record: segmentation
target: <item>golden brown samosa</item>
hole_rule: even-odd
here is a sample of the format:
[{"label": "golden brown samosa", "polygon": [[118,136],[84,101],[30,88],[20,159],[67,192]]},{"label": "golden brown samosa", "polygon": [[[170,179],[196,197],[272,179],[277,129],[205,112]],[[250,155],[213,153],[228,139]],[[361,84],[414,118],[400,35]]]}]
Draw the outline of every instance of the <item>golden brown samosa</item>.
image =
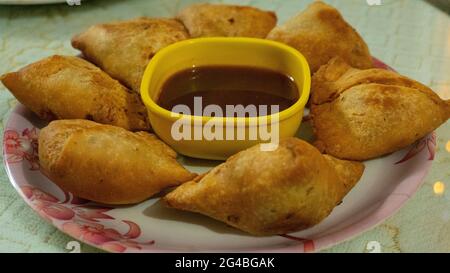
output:
[{"label": "golden brown samosa", "polygon": [[288,233],[310,228],[325,219],[359,180],[364,170],[364,164],[357,162],[342,161],[328,156],[323,156],[315,147],[297,138],[288,138],[282,140],[275,151],[268,152],[262,151],[259,145],[236,154],[201,178],[191,182],[185,183],[164,197],[163,200],[168,207],[200,213],[219,220],[239,229],[254,235],[271,235]]},{"label": "golden brown samosa", "polygon": [[79,197],[101,203],[117,205],[138,203],[171,186],[175,186],[196,177],[180,165],[176,160],[176,153],[153,135],[145,132],[133,133],[118,127],[100,124],[85,120],[61,120],[52,122],[40,131],[39,138],[39,157],[41,169],[49,178],[63,189],[70,192]]},{"label": "golden brown samosa", "polygon": [[312,73],[318,70],[320,66],[325,64],[332,58],[336,56],[340,56],[353,66],[361,69],[372,68],[373,64],[371,56],[368,47],[359,34],[344,19],[338,10],[320,1],[315,1],[304,11],[300,13],[282,25],[275,28],[269,33],[268,38],[269,39],[285,43],[297,49],[304,55],[308,62]]},{"label": "golden brown samosa", "polygon": [[95,25],[84,32],[72,38],[72,46],[81,51],[86,58],[97,65],[114,78],[118,80],[136,92],[140,93],[140,85],[143,73],[151,58],[161,49],[173,43],[189,38],[187,31],[181,23],[174,19],[154,18],[138,18],[132,20],[124,21]]},{"label": "golden brown samosa", "polygon": [[429,88],[420,83],[391,71],[380,69],[361,70],[353,68],[342,59],[337,57],[324,66],[313,76],[312,83],[311,114],[312,122],[317,140],[316,145],[321,151],[339,158],[353,160],[367,160],[391,153],[412,144],[432,131],[448,120],[450,116],[450,101],[445,102]]},{"label": "golden brown samosa", "polygon": [[1,81],[19,101],[43,119],[47,120],[62,119],[87,119],[124,128],[128,130],[149,130],[150,126],[147,116],[147,112],[139,96],[125,87],[92,64],[78,57],[54,55],[27,66],[17,72],[9,73],[2,76]]},{"label": "golden brown samosa", "polygon": [[249,6],[242,6],[218,4],[194,4],[184,9],[178,14],[177,18],[183,22],[192,37],[242,37],[265,38],[270,31],[276,26],[277,20],[276,13],[269,11],[265,11]]}]

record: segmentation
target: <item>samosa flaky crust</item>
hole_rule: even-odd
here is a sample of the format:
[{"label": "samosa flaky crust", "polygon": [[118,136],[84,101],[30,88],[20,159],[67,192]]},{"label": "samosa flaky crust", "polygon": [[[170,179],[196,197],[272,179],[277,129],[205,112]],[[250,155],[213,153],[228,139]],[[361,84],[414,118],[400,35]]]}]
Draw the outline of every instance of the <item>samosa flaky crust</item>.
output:
[{"label": "samosa flaky crust", "polygon": [[343,59],[336,57],[318,71],[312,79],[311,116],[316,138],[316,145],[321,151],[341,159],[356,160],[367,160],[388,154],[406,147],[430,133],[450,118],[450,101],[444,101],[435,93],[431,89],[420,83],[400,75],[396,72],[380,69],[359,70],[348,65]]},{"label": "samosa flaky crust", "polygon": [[198,37],[242,37],[265,38],[270,31],[276,26],[277,21],[277,17],[275,13],[270,11],[265,11],[249,6],[226,5],[220,4],[194,4],[182,10],[177,17],[186,27],[193,38]]},{"label": "samosa flaky crust", "polygon": [[134,131],[151,129],[147,115],[147,111],[139,96],[119,83],[94,65],[78,57],[54,55],[29,65],[16,72],[6,74],[1,77],[2,82],[18,100],[42,119],[49,121],[57,119],[88,119],[99,123],[112,125]]},{"label": "samosa flaky crust", "polygon": [[200,213],[226,223],[232,226],[254,235],[271,235],[289,233],[309,228],[319,223],[326,218],[360,179],[364,170],[364,164],[357,162],[342,161],[328,156],[323,156],[316,148],[302,140],[294,138],[288,138],[281,141],[278,148],[273,152],[262,151],[259,145],[238,153],[205,175],[192,182],[185,183],[164,197],[163,201],[170,207]]},{"label": "samosa flaky crust", "polygon": [[88,60],[96,64],[112,77],[118,80],[136,92],[140,93],[140,86],[142,77],[146,67],[153,56],[161,49],[169,45],[182,40],[188,39],[189,36],[183,24],[174,19],[158,18],[147,18],[144,17],[135,19],[95,25],[72,38],[72,47],[79,49]]},{"label": "samosa flaky crust", "polygon": [[61,120],[52,122],[40,131],[39,138],[39,155],[41,170],[54,182],[63,189],[79,197],[101,203],[117,205],[139,203],[168,187],[175,186],[192,179],[196,176],[188,171],[177,162],[175,152],[155,136],[146,132],[133,133],[118,127],[100,124],[85,120]]},{"label": "samosa flaky crust", "polygon": [[344,19],[338,10],[320,1],[316,1],[309,5],[307,9],[297,15],[282,25],[275,28],[270,32],[267,38],[287,44],[297,49],[304,55],[308,62],[312,73],[316,72],[319,68],[335,56],[339,56],[344,59],[353,66],[364,69],[373,67],[373,62],[367,45],[358,33]]}]

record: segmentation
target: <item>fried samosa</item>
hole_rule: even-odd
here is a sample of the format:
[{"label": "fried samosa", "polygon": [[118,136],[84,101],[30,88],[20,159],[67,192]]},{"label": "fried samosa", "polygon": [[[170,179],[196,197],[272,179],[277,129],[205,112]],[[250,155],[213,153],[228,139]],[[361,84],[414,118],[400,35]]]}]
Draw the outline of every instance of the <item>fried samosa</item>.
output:
[{"label": "fried samosa", "polygon": [[143,73],[151,58],[161,49],[173,43],[189,38],[187,31],[181,23],[176,20],[159,18],[154,19],[148,18],[138,18],[131,20],[104,24],[94,25],[84,32],[72,38],[72,46],[81,51],[86,58],[97,65],[114,78],[118,80],[136,92],[140,93],[140,85]]},{"label": "fried samosa", "polygon": [[265,38],[270,31],[276,26],[277,21],[277,17],[274,12],[264,11],[253,7],[217,4],[194,4],[184,9],[178,14],[177,18],[183,22],[192,37],[242,37]]},{"label": "fried samosa", "polygon": [[311,116],[316,138],[316,146],[322,151],[338,158],[352,160],[367,160],[388,154],[406,147],[425,136],[447,121],[450,116],[450,101],[445,102],[429,88],[420,83],[391,71],[380,69],[359,70],[348,65],[343,59],[336,57],[314,74],[312,81]]},{"label": "fried samosa", "polygon": [[275,28],[269,33],[268,38],[269,39],[285,43],[297,49],[304,55],[308,62],[312,73],[313,73],[335,56],[340,56],[350,64],[355,67],[364,69],[373,67],[372,59],[368,47],[361,37],[344,19],[338,10],[320,1],[315,1],[304,11],[289,20],[284,24]]},{"label": "fried samosa", "polygon": [[289,233],[309,228],[319,223],[326,218],[360,179],[364,170],[364,164],[357,162],[342,161],[329,156],[323,156],[316,148],[304,141],[296,138],[288,138],[282,140],[276,150],[271,152],[262,151],[259,145],[236,154],[223,163],[195,181],[185,183],[167,195],[163,199],[166,205],[173,208],[200,213],[216,219],[253,235],[272,235]]},{"label": "fried samosa", "polygon": [[87,119],[124,128],[128,130],[149,130],[150,126],[145,108],[138,95],[124,87],[118,82],[90,63],[77,57],[55,55],[29,65],[16,72],[5,74],[0,78],[3,83],[19,101],[44,120],[65,119]]},{"label": "fried samosa", "polygon": [[154,195],[167,187],[175,186],[192,179],[196,176],[183,168],[176,160],[176,153],[153,135],[145,132],[133,133],[118,127],[100,124],[85,120],[61,120],[52,122],[40,131],[39,138],[39,157],[41,169],[50,179],[63,189],[70,192],[79,197],[105,204],[117,205],[138,203]]}]

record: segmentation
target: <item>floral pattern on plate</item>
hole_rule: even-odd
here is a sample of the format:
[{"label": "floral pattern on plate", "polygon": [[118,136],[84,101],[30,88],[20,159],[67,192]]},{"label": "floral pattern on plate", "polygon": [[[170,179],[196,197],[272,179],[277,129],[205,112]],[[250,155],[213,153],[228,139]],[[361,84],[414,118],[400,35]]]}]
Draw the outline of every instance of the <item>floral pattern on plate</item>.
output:
[{"label": "floral pattern on plate", "polygon": [[142,249],[142,245],[152,245],[155,241],[145,242],[139,242],[135,240],[141,235],[141,228],[135,223],[128,220],[121,220],[124,224],[128,225],[128,231],[124,233],[114,228],[108,228],[103,222],[110,220],[116,220],[107,213],[113,208],[107,208],[94,205],[83,204],[78,198],[74,198],[69,201],[60,202],[60,200],[54,196],[39,189],[27,185],[20,187],[24,195],[28,199],[29,203],[39,214],[39,215],[59,228],[64,232],[79,240],[112,252],[123,252],[130,248],[136,250]]},{"label": "floral pattern on plate", "polygon": [[6,130],[4,133],[3,143],[5,158],[8,163],[19,163],[26,159],[30,166],[30,170],[39,170],[38,147],[38,133],[36,128],[25,128],[22,132],[18,132],[13,130]]}]

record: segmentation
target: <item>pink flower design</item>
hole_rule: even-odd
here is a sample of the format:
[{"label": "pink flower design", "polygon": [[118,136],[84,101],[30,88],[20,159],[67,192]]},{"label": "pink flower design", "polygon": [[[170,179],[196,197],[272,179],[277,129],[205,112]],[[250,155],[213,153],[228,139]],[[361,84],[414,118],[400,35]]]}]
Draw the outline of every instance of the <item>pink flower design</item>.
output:
[{"label": "pink flower design", "polygon": [[315,244],[313,240],[296,237],[291,235],[283,234],[284,235],[279,235],[279,236],[292,240],[300,242],[303,244],[305,254],[306,253],[310,253],[315,251]]},{"label": "pink flower design", "polygon": [[94,245],[101,245],[106,242],[113,241],[121,237],[121,234],[115,230],[106,228],[101,224],[76,220],[72,222],[67,222],[62,225],[63,230],[74,237],[82,240]]},{"label": "pink flower design", "polygon": [[107,242],[101,245],[104,250],[110,251],[108,252],[120,253],[124,252],[127,248],[128,247],[120,243],[116,242]]},{"label": "pink flower design", "polygon": [[137,249],[141,249],[143,245],[149,245],[154,244],[154,241],[146,243],[141,243],[131,240],[140,236],[141,232],[139,226],[133,222],[129,221],[122,221],[129,226],[129,230],[127,233],[123,234],[114,229],[108,228],[101,224],[79,220],[64,223],[62,227],[63,231],[66,232],[72,236],[86,242],[112,252],[123,252],[129,248]]},{"label": "pink flower design", "polygon": [[14,163],[19,162],[22,160],[23,156],[22,157],[23,153],[19,148],[21,147],[21,144],[19,140],[19,134],[15,131],[10,130],[6,130],[4,134],[4,142],[5,152],[8,156],[7,160],[8,160],[9,163]]},{"label": "pink flower design", "polygon": [[[71,220],[75,215],[80,218],[88,221],[97,222],[97,219],[115,219],[107,214],[104,214],[112,209],[93,206],[75,206],[71,207],[67,205],[68,201],[61,202],[55,197],[38,189],[28,186],[24,186],[20,188],[24,194],[32,203],[45,218],[54,218],[58,220]],[[82,204],[86,201],[75,197],[71,200],[70,204]],[[68,195],[70,193],[64,193]]]},{"label": "pink flower design", "polygon": [[80,240],[99,247],[105,250],[115,252],[123,252],[129,249],[141,250],[143,246],[148,246],[154,244],[154,241],[146,242],[142,243],[134,240],[141,235],[141,229],[136,223],[125,220],[120,221],[128,226],[128,232],[121,233],[115,229],[105,227],[105,225],[98,222],[116,219],[106,213],[113,209],[112,208],[102,207],[91,205],[86,205],[87,200],[77,198],[68,192],[64,192],[64,202],[54,196],[31,186],[27,185],[21,187],[22,192],[30,202],[32,206],[42,217],[51,222],[55,220],[60,221],[56,223],[63,231]]},{"label": "pink flower design", "polygon": [[38,189],[28,186],[21,186],[22,191],[27,198],[32,203],[34,208],[38,211],[41,216],[50,221],[54,219],[61,220],[69,220],[73,218],[76,214],[71,209],[59,203],[58,204],[59,200],[55,197]]},{"label": "pink flower design", "polygon": [[428,160],[434,160],[435,156],[436,140],[436,135],[437,134],[433,133],[428,136],[416,142],[406,155],[400,160],[394,164],[397,165],[403,163],[409,160],[421,152],[425,149],[427,149],[429,154],[429,156]]},{"label": "pink flower design", "polygon": [[4,134],[4,139],[3,139],[5,150],[6,159],[8,163],[18,163],[27,160],[30,164],[30,170],[39,170],[38,147],[38,134],[36,128],[28,129],[27,127],[20,135],[17,131],[11,130],[6,130]]}]

